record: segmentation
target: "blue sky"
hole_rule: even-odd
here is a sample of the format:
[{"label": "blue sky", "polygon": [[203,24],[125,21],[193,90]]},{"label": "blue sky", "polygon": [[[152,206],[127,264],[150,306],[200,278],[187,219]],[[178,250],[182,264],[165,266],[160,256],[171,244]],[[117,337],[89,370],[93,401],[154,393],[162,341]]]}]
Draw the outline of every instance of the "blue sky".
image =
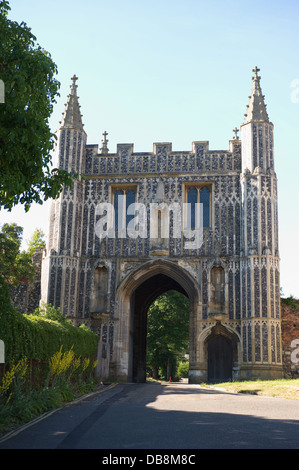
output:
[{"label": "blue sky", "polygon": [[[270,120],[274,123],[275,141],[275,160],[279,192],[279,220],[281,271],[281,284],[284,294],[299,297],[299,256],[297,247],[299,236],[298,198],[299,142],[299,29],[299,0],[251,0],[211,0],[207,1],[197,0],[84,0],[15,0],[10,2],[11,10],[9,17],[19,22],[24,21],[30,26],[40,45],[50,52],[58,68],[58,79],[61,83],[60,95],[49,123],[53,131],[57,129],[69,91],[70,79],[74,73],[78,76],[78,93],[89,144],[100,143],[103,131],[108,130],[109,150],[115,153],[117,143],[134,143],[134,151],[152,151],[154,142],[172,142],[173,150],[191,150],[192,142],[198,140],[210,140],[210,149],[228,149],[228,142],[233,136],[232,129],[242,123],[251,88],[252,69],[256,64],[261,70],[261,83]],[[0,223],[15,221],[24,227],[24,240],[28,240],[35,228],[40,227],[47,233],[48,227],[48,205],[34,207],[26,216],[22,208],[17,208],[10,214],[1,211]]]}]

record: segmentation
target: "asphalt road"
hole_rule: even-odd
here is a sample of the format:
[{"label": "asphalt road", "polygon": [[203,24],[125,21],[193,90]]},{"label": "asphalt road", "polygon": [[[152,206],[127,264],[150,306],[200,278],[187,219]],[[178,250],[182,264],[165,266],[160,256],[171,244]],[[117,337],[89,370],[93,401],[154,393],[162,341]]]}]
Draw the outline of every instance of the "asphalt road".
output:
[{"label": "asphalt road", "polygon": [[299,449],[299,400],[294,400],[227,393],[215,390],[204,389],[197,385],[168,383],[162,384],[147,384],[119,384],[102,393],[90,396],[76,403],[62,408],[23,427],[0,441],[0,449],[122,449],[126,451],[134,449],[210,449]]}]

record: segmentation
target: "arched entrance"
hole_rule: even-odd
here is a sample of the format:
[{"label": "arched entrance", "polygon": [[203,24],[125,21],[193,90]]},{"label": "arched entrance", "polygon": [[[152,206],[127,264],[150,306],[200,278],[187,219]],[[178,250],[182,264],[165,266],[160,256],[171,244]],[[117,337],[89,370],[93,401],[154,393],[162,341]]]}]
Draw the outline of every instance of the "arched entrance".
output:
[{"label": "arched entrance", "polygon": [[170,290],[175,290],[189,297],[190,306],[189,325],[189,347],[190,369],[196,361],[197,328],[196,321],[198,311],[199,287],[196,281],[186,270],[174,263],[160,259],[146,263],[128,275],[120,285],[117,291],[118,323],[117,341],[115,343],[115,365],[117,378],[128,381],[144,382],[146,378],[146,324],[148,308],[157,297]]},{"label": "arched entrance", "polygon": [[157,274],[142,283],[135,291],[132,298],[133,306],[133,328],[131,342],[132,340],[132,382],[146,382],[146,347],[147,325],[147,313],[150,306],[159,296],[171,290],[175,290],[188,297],[186,292],[177,281],[163,274]]}]

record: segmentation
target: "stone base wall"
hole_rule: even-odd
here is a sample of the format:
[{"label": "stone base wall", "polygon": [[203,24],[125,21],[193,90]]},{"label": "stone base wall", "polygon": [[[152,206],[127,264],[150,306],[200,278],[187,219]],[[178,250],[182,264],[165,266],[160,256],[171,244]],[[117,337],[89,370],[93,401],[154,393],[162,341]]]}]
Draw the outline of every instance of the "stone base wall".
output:
[{"label": "stone base wall", "polygon": [[16,310],[20,313],[33,313],[35,309],[39,306],[41,294],[41,272],[42,254],[42,250],[37,250],[32,257],[32,261],[34,265],[35,271],[34,278],[30,281],[25,282],[21,282],[17,287],[10,287],[10,296],[12,304]]},{"label": "stone base wall", "polygon": [[[281,299],[281,316],[282,338],[282,351],[283,375],[287,378],[299,378],[299,300],[295,300],[291,299]],[[11,299],[14,306],[19,313],[31,313],[39,306],[41,290],[40,287],[40,280],[42,251],[35,254],[33,261],[35,265],[36,271],[35,277],[31,282],[21,284],[16,288],[11,288]],[[269,378],[269,371],[257,370],[256,374],[243,367],[240,374],[240,379],[245,380],[256,379],[267,372],[267,378]],[[281,369],[273,367],[271,371],[271,376],[273,379],[281,377]],[[197,383],[198,377],[191,377],[191,382]],[[83,323],[78,318],[73,323]],[[84,322],[90,326],[90,320]]]}]

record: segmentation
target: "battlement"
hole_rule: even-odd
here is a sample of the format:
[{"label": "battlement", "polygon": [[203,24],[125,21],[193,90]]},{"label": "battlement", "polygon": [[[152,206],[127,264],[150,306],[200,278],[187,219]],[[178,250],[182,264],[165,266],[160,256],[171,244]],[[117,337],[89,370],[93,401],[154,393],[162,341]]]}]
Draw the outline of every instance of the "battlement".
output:
[{"label": "battlement", "polygon": [[134,152],[134,144],[117,144],[117,153],[99,153],[97,145],[86,145],[86,165],[85,169],[86,175],[103,175],[134,174],[147,173],[145,174],[168,173],[220,172],[234,171],[241,172],[241,142],[238,140],[233,140],[229,142],[230,146],[229,150],[210,150],[208,141],[193,141],[191,151],[173,151],[171,142],[153,143],[153,152]]}]

